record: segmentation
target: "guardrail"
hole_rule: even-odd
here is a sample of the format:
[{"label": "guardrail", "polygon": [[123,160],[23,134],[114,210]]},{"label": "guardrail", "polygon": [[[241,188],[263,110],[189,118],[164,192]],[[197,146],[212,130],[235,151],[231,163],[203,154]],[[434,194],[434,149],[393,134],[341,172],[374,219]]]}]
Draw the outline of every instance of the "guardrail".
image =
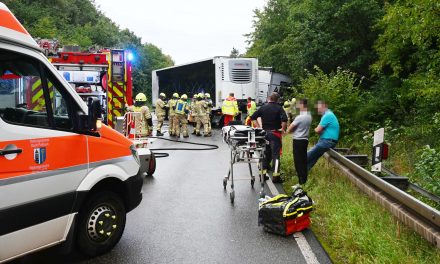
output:
[{"label": "guardrail", "polygon": [[400,220],[412,228],[430,242],[440,248],[440,212],[387,182],[363,168],[334,150],[329,150],[326,154],[327,159],[336,165],[360,188],[368,194],[373,197]]}]

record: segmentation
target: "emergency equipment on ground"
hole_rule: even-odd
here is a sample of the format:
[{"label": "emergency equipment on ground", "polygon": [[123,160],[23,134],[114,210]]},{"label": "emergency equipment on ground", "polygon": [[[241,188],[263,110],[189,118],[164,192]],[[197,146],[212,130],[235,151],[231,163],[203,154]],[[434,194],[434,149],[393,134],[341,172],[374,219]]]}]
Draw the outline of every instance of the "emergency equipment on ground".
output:
[{"label": "emergency equipment on ground", "polygon": [[251,187],[254,188],[255,178],[252,172],[252,163],[258,163],[259,173],[259,177],[261,184],[260,196],[264,198],[264,176],[261,169],[266,145],[265,135],[266,135],[265,131],[261,129],[255,129],[251,127],[242,125],[234,125],[232,126],[226,126],[222,128],[222,133],[223,141],[229,145],[230,149],[230,167],[228,173],[223,180],[223,186],[226,191],[228,179],[231,183],[231,188],[230,197],[231,203],[234,203],[235,196],[234,183],[234,164],[239,163],[248,163],[251,179]]},{"label": "emergency equipment on ground", "polygon": [[258,220],[259,224],[263,225],[265,231],[285,236],[291,235],[296,232],[299,232],[309,227],[311,222],[310,219],[310,213],[313,208],[313,201],[301,187],[296,187],[291,196],[281,194],[260,203],[259,207]]}]

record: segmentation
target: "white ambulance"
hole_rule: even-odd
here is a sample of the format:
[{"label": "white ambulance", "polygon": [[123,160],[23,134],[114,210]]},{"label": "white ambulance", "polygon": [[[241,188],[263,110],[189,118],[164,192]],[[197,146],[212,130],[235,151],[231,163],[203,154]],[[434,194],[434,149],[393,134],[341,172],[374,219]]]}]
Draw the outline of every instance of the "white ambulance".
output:
[{"label": "white ambulance", "polygon": [[125,226],[126,214],[140,203],[142,196],[141,191],[143,179],[139,172],[140,164],[138,154],[131,141],[105,125],[99,126],[99,102],[89,97],[89,108],[44,56],[39,47],[28,33],[4,4],[0,3],[0,262],[4,262],[23,255],[67,241],[74,242],[81,251],[90,256],[99,255],[112,249],[121,237]]}]

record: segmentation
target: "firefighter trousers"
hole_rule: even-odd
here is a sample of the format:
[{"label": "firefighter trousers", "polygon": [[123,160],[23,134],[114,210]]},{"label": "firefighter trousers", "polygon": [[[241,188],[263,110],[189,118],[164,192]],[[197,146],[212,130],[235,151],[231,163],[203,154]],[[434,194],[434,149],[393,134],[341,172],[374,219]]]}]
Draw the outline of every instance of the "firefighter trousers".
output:
[{"label": "firefighter trousers", "polygon": [[204,116],[196,116],[195,118],[196,124],[196,128],[195,130],[197,135],[198,133],[199,135],[200,131],[202,124],[204,129],[204,134],[207,135],[209,133],[208,124],[207,120],[206,115]]},{"label": "firefighter trousers", "polygon": [[175,114],[171,115],[169,115],[169,128],[168,130],[170,135],[173,135],[174,131],[174,126],[175,120],[174,122]]},{"label": "firefighter trousers", "polygon": [[189,135],[188,128],[187,124],[188,124],[187,116],[185,115],[180,114],[176,114],[174,117],[173,131],[173,135],[178,136],[180,136],[181,131],[182,132],[183,136],[186,137]]},{"label": "firefighter trousers", "polygon": [[157,131],[159,131],[160,132],[163,125],[165,116],[163,115],[157,115]]}]

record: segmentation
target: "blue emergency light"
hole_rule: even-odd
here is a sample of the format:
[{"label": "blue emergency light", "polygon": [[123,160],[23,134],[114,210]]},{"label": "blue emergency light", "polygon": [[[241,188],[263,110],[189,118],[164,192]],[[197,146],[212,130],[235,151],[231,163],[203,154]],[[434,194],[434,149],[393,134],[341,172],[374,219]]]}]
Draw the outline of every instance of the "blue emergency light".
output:
[{"label": "blue emergency light", "polygon": [[133,53],[132,52],[128,52],[127,57],[127,58],[129,61],[133,61],[134,57]]}]

